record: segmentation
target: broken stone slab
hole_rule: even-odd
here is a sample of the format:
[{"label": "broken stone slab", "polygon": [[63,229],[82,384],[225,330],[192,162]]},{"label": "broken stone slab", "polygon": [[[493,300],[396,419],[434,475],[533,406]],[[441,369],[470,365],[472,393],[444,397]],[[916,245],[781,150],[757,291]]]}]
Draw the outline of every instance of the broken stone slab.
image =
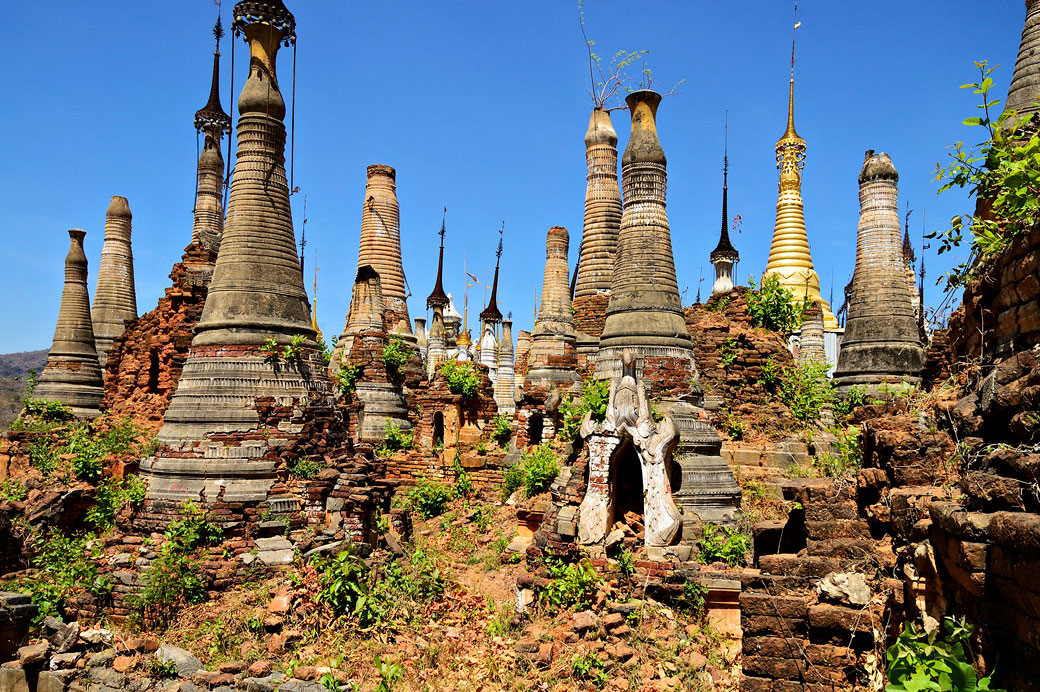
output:
[{"label": "broken stone slab", "polygon": [[581,633],[595,628],[599,625],[597,615],[592,610],[586,610],[574,614],[572,620],[572,630],[577,633]]},{"label": "broken stone slab", "polygon": [[280,687],[281,681],[285,679],[285,674],[278,672],[273,672],[268,675],[263,677],[257,677],[245,678],[239,681],[238,687],[246,692],[273,692],[276,687]]},{"label": "broken stone slab", "polygon": [[82,658],[82,654],[78,652],[71,652],[67,653],[60,653],[52,656],[47,667],[52,671],[68,669],[72,669],[76,667],[77,662]]},{"label": "broken stone slab", "polygon": [[189,652],[181,648],[167,645],[159,648],[155,653],[155,658],[161,662],[168,663],[172,662],[176,667],[178,676],[185,678],[190,677],[192,673],[203,668],[202,663],[194,656]]},{"label": "broken stone slab", "polygon": [[832,572],[819,581],[816,586],[820,595],[832,600],[853,605],[862,606],[869,604],[871,594],[864,575],[859,573]]},{"label": "broken stone slab", "polygon": [[79,641],[80,627],[78,622],[66,624],[52,617],[48,617],[45,621],[45,627],[50,633],[47,638],[56,653],[63,653],[67,651]]},{"label": "broken stone slab", "polygon": [[114,636],[111,630],[99,627],[79,631],[79,638],[85,643],[92,646],[108,646],[112,644],[114,640]]},{"label": "broken stone slab", "polygon": [[39,675],[36,687],[36,692],[64,692],[68,687],[69,683],[79,675],[79,671],[75,670],[60,670],[58,671],[42,671]]},{"label": "broken stone slab", "polygon": [[326,688],[317,682],[300,680],[295,678],[286,680],[278,685],[279,692],[326,692]]},{"label": "broken stone slab", "polygon": [[50,643],[45,640],[36,644],[20,647],[17,652],[18,660],[21,665],[29,668],[42,666],[47,659],[51,648]]},{"label": "broken stone slab", "polygon": [[123,687],[126,681],[123,675],[110,668],[104,667],[93,667],[88,670],[88,679],[93,683],[117,689]]}]

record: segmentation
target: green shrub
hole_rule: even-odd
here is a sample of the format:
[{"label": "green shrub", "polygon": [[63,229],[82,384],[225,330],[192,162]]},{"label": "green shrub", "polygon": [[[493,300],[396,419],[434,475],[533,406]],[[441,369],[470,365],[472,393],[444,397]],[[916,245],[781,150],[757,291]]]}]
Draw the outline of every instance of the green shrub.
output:
[{"label": "green shrub", "polygon": [[478,393],[481,380],[470,361],[461,362],[454,360],[448,360],[441,364],[439,371],[446,379],[449,390],[455,394],[460,394],[466,397],[472,397]]},{"label": "green shrub", "polygon": [[175,679],[179,676],[176,662],[171,659],[160,659],[153,655],[148,664],[149,673],[152,678],[159,680],[166,680]]},{"label": "green shrub", "polygon": [[28,491],[24,485],[19,479],[11,478],[0,484],[0,500],[12,502],[20,502],[25,500],[28,495]]},{"label": "green shrub", "polygon": [[851,415],[855,408],[866,405],[872,405],[880,401],[872,397],[861,386],[857,385],[852,387],[843,397],[836,397],[834,403],[834,414],[837,421],[842,422],[846,421]]},{"label": "green shrub", "polygon": [[706,524],[703,529],[703,533],[700,543],[700,552],[699,559],[702,564],[709,564],[720,561],[732,566],[742,566],[746,564],[746,557],[752,546],[751,536],[743,531],[713,524]]},{"label": "green shrub", "polygon": [[501,413],[497,413],[492,419],[490,423],[492,427],[491,437],[500,447],[505,448],[512,434],[512,419]]},{"label": "green shrub", "polygon": [[551,610],[568,609],[582,610],[590,607],[601,581],[593,566],[586,559],[576,563],[565,563],[558,558],[550,556],[544,559],[548,574],[548,585],[541,589],[538,595],[539,603]]},{"label": "green shrub", "polygon": [[974,669],[970,641],[975,627],[963,620],[945,617],[941,626],[930,634],[916,629],[913,623],[907,622],[897,639],[886,651],[886,675],[890,683],[886,688],[886,692],[915,692],[925,690],[934,690],[944,692],[974,692],[979,691],[1004,692],[991,687],[993,674],[980,679]]},{"label": "green shrub", "polygon": [[384,429],[384,442],[376,451],[381,457],[387,457],[398,451],[410,449],[413,447],[414,439],[414,431],[403,431],[401,425],[388,420]]},{"label": "green shrub", "polygon": [[37,538],[35,544],[36,555],[31,562],[36,571],[16,582],[16,588],[27,591],[39,611],[33,622],[38,626],[48,616],[61,617],[68,602],[73,596],[85,590],[100,596],[111,592],[112,584],[107,578],[97,575],[97,561],[105,554],[102,545],[92,534],[67,535],[56,530],[43,537]]},{"label": "green shrub", "polygon": [[761,367],[761,376],[758,381],[761,384],[769,391],[774,391],[780,382],[783,372],[783,367],[770,356]]},{"label": "green shrub", "polygon": [[571,666],[573,677],[580,679],[592,681],[598,688],[604,686],[610,679],[605,670],[605,664],[592,652],[587,652],[583,654],[577,654],[573,657]]},{"label": "green shrub", "polygon": [[453,498],[452,490],[443,484],[425,477],[420,478],[419,482],[411,491],[408,496],[410,508],[426,520],[440,515],[449,501]]},{"label": "green shrub", "polygon": [[340,368],[337,374],[337,382],[342,392],[349,394],[355,390],[357,382],[363,371],[363,366],[358,364],[343,363]]},{"label": "green shrub", "polygon": [[396,374],[400,368],[406,364],[410,356],[410,350],[401,337],[393,334],[389,339],[382,351],[382,361],[389,374]]},{"label": "green shrub", "polygon": [[288,468],[290,475],[303,479],[313,479],[325,466],[317,461],[311,459],[301,458],[295,458],[288,461]]},{"label": "green shrub", "polygon": [[411,600],[428,602],[440,599],[444,595],[446,584],[436,563],[426,551],[416,547],[409,555],[407,562],[403,567],[400,560],[389,563],[384,569],[383,576],[386,586],[395,596],[403,596]]},{"label": "green shrub", "polygon": [[730,296],[725,296],[709,300],[706,307],[709,311],[717,313],[723,313],[729,306],[732,300]]},{"label": "green shrub", "polygon": [[473,487],[472,480],[464,469],[461,463],[461,449],[457,447],[452,463],[452,470],[455,476],[455,482],[454,495],[458,497],[467,497],[473,493]]},{"label": "green shrub", "polygon": [[591,411],[593,420],[600,423],[605,419],[606,411],[609,401],[609,381],[589,379],[584,382],[580,394],[567,394],[560,403],[559,410],[562,423],[560,427],[559,435],[565,440],[572,440],[578,437],[581,423],[586,413]]},{"label": "green shrub", "polygon": [[170,523],[165,532],[165,542],[143,576],[145,586],[141,593],[129,599],[129,604],[138,611],[139,616],[166,623],[179,605],[200,603],[205,597],[205,584],[200,566],[192,556],[200,547],[217,543],[223,539],[223,529],[207,519],[205,512],[192,502],[185,502],[181,510],[182,518]]},{"label": "green shrub", "polygon": [[679,600],[678,608],[688,615],[695,616],[703,615],[708,589],[698,581],[689,580],[684,583],[682,593]]},{"label": "green shrub", "polygon": [[403,675],[405,669],[400,663],[381,658],[377,653],[374,657],[374,663],[376,667],[376,671],[379,676],[379,681],[376,686],[375,692],[392,692],[393,688],[396,683]]},{"label": "green shrub", "polygon": [[[46,422],[62,422],[72,420],[73,416],[71,408],[61,402],[51,401],[47,401],[26,397],[23,402],[25,408],[24,415],[30,416]],[[35,388],[35,383],[33,383],[29,393]]]},{"label": "green shrub", "polygon": [[46,476],[52,473],[56,468],[59,460],[57,455],[52,448],[50,443],[45,440],[35,440],[28,445],[28,456],[30,464]]},{"label": "green shrub", "polygon": [[545,443],[524,451],[519,461],[513,465],[505,468],[503,473],[504,479],[503,494],[507,497],[522,487],[526,497],[531,497],[547,490],[558,475],[560,470],[559,462],[555,453],[549,443]]},{"label": "green shrub", "polygon": [[789,407],[793,416],[804,425],[809,425],[819,420],[820,414],[824,407],[832,403],[833,399],[832,383],[827,376],[828,364],[824,362],[809,361],[793,364],[785,369],[778,390],[780,400]]},{"label": "green shrub", "polygon": [[634,574],[635,568],[635,559],[633,553],[626,549],[622,549],[618,554],[616,558],[620,570],[623,575],[630,577]]},{"label": "green shrub", "polygon": [[720,364],[724,370],[728,370],[738,358],[741,350],[736,339],[731,336],[723,341],[719,349]]},{"label": "green shrub", "polygon": [[383,614],[382,604],[373,597],[371,586],[371,570],[355,551],[353,547],[349,545],[335,557],[318,559],[313,563],[319,572],[319,600],[327,604],[336,615],[356,615],[361,626],[366,627],[382,620]]},{"label": "green shrub", "polygon": [[747,292],[746,297],[748,313],[754,326],[786,334],[796,331],[801,326],[807,301],[799,303],[793,293],[782,285],[778,275],[769,275],[764,278],[760,289],[756,287],[756,280],[752,275],[747,282],[752,290]]},{"label": "green shrub", "polygon": [[134,474],[121,479],[110,477],[103,480],[97,487],[95,497],[95,504],[88,509],[85,517],[87,522],[100,531],[105,531],[113,525],[116,514],[126,505],[137,506],[141,504],[145,497],[146,489],[144,481],[138,475]]}]

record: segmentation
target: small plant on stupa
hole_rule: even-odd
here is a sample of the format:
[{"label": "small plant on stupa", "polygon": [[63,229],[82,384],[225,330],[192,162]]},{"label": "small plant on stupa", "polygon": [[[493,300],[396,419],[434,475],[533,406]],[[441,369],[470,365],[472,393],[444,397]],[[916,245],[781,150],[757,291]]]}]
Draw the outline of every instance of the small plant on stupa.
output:
[{"label": "small plant on stupa", "polygon": [[512,419],[501,413],[497,413],[492,419],[490,423],[492,430],[491,437],[499,446],[503,448],[507,445],[512,434]]},{"label": "small plant on stupa", "polygon": [[792,292],[782,285],[777,275],[770,275],[763,278],[760,289],[754,276],[749,276],[748,283],[751,290],[746,294],[747,310],[754,326],[786,334],[791,333],[799,329],[803,321],[804,312],[808,305],[808,299],[799,302]]},{"label": "small plant on stupa", "polygon": [[401,426],[391,421],[387,421],[384,430],[384,440],[382,445],[376,449],[378,455],[382,457],[387,457],[392,456],[395,452],[412,448],[414,443],[414,431],[404,431]]},{"label": "small plant on stupa", "polygon": [[382,351],[382,361],[384,365],[389,373],[395,373],[403,366],[407,363],[410,353],[409,349],[402,338],[398,336],[391,336]]},{"label": "small plant on stupa", "polygon": [[596,108],[609,111],[623,108],[625,106],[607,107],[607,103],[616,97],[620,90],[624,88],[629,79],[626,73],[627,68],[643,59],[649,52],[648,50],[630,51],[621,50],[614,54],[608,64],[604,65],[601,58],[593,50],[596,41],[588,39],[585,29],[584,0],[579,0],[578,5],[581,32],[586,44],[589,61],[590,88],[588,92],[594,103]]},{"label": "small plant on stupa", "polygon": [[559,410],[561,418],[560,437],[566,440],[577,439],[581,423],[587,413],[591,413],[592,421],[601,422],[606,418],[606,412],[609,401],[609,381],[591,379],[584,382],[580,394],[570,394],[566,395],[560,405]]},{"label": "small plant on stupa", "polygon": [[475,396],[479,390],[480,384],[480,377],[475,371],[472,363],[449,360],[441,364],[439,371],[446,379],[449,390],[453,393],[468,397]]},{"label": "small plant on stupa", "polygon": [[713,524],[705,524],[700,542],[700,550],[699,561],[703,564],[710,564],[716,562],[723,562],[732,566],[741,566],[747,564],[747,553],[752,549],[752,541],[750,535],[743,531]]},{"label": "small plant on stupa", "polygon": [[504,483],[503,490],[503,495],[507,497],[522,488],[526,497],[530,497],[546,491],[559,474],[560,470],[559,460],[549,443],[544,443],[524,451],[519,461],[511,466],[505,468],[503,472]]},{"label": "small plant on stupa", "polygon": [[356,385],[362,374],[363,370],[363,366],[359,364],[343,363],[336,377],[338,385],[343,393],[348,394],[354,392]]}]

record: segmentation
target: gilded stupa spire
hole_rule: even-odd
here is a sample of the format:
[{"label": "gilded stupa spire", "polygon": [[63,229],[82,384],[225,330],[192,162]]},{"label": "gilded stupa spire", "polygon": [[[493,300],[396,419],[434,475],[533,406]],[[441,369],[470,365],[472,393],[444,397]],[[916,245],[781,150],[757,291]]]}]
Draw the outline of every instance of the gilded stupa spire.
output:
[{"label": "gilded stupa spire", "polygon": [[[778,276],[782,285],[794,294],[797,299],[807,298],[812,303],[821,302],[825,329],[837,329],[839,325],[832,313],[829,305],[821,296],[819,279],[812,262],[804,216],[804,207],[801,195],[801,172],[804,167],[806,142],[796,131],[794,117],[794,85],[795,41],[792,37],[791,75],[789,85],[788,117],[787,128],[776,144],[776,154],[777,166],[780,171],[777,211],[771,248],[763,278],[773,275]],[[795,6],[795,30],[801,25],[797,20],[797,6]]]},{"label": "gilded stupa spire", "polygon": [[313,295],[311,321],[312,328],[317,335],[317,340],[320,345],[324,343],[322,333],[318,325],[317,318],[318,286],[318,274],[319,268],[317,265],[317,252],[315,248],[314,257],[314,264]]}]

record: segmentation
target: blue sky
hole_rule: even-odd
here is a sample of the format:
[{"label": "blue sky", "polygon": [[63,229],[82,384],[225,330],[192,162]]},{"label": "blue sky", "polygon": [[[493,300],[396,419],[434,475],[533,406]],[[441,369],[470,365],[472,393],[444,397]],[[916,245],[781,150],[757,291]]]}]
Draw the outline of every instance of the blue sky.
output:
[{"label": "blue sky", "polygon": [[[584,136],[589,114],[587,58],[574,3],[566,0],[513,3],[286,0],[297,19],[298,42],[294,218],[299,231],[307,193],[307,287],[318,250],[320,325],[328,337],[342,330],[356,264],[366,165],[379,162],[396,167],[411,317],[421,316],[434,279],[441,208],[447,205],[446,285],[462,305],[463,265],[480,277],[491,275],[499,225],[506,220],[499,303],[521,329],[530,329],[541,284],[546,230],[557,224],[570,229],[572,268],[579,249],[585,185]],[[5,164],[0,169],[0,204],[4,211],[0,353],[49,347],[59,304],[68,227],[84,228],[93,294],[109,197],[123,194],[131,205],[138,301],[141,313],[152,309],[167,286],[169,269],[190,239],[196,160],[193,114],[207,99],[216,7],[209,1],[66,1],[14,4],[6,10],[12,30],[0,46]],[[808,145],[803,191],[809,237],[825,297],[833,280],[836,304],[853,268],[858,214],[857,177],[865,148],[889,152],[900,172],[901,204],[910,201],[916,238],[926,212],[930,231],[973,206],[962,194],[937,195],[933,171],[951,143],[976,136],[960,122],[974,113],[975,97],[956,86],[974,80],[974,60],[1000,63],[996,90],[1003,97],[1013,68],[1025,10],[1021,2],[802,0],[799,7],[796,122]],[[785,127],[792,7],[784,1],[734,0],[725,3],[586,0],[587,31],[603,56],[619,50],[648,49],[647,64],[665,91],[682,78],[679,94],[666,99],[659,110],[659,134],[669,162],[668,208],[679,283],[692,303],[703,266],[705,296],[711,288],[709,254],[719,235],[724,112],[729,109],[730,215],[742,215],[740,280],[765,268],[777,197],[774,146]],[[949,260],[928,254],[927,303],[940,301],[934,279]],[[292,64],[291,50],[279,56],[280,81],[288,99]],[[230,39],[225,37],[222,96],[227,110]],[[236,92],[244,81],[246,50],[238,43]],[[613,118],[624,148],[629,128],[627,112]],[[484,302],[484,291],[471,288],[472,304]],[[229,25],[232,3],[224,0],[223,18]]]}]

